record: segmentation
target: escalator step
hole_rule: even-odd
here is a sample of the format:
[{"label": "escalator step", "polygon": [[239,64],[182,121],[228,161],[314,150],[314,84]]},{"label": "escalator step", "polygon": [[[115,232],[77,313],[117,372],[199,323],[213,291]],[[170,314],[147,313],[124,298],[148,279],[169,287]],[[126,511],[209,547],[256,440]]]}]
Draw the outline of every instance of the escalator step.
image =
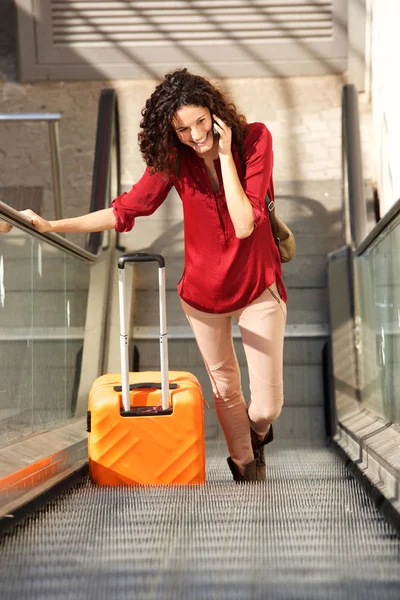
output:
[{"label": "escalator step", "polygon": [[264,599],[309,599],[333,598],[394,599],[399,597],[400,573],[400,541],[334,452],[328,448],[287,447],[279,440],[268,448],[268,482],[238,486],[231,480],[226,463],[225,442],[215,439],[207,442],[207,482],[205,486],[183,487],[99,488],[84,480],[19,525],[2,539],[2,559],[0,569],[1,597],[5,599],[131,599]]}]

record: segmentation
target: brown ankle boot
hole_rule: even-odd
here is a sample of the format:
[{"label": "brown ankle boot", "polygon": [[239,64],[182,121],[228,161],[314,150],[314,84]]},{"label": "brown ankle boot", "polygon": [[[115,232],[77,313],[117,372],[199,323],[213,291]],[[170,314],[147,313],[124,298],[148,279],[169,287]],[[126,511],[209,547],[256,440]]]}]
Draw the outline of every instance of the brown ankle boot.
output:
[{"label": "brown ankle boot", "polygon": [[234,462],[231,457],[228,457],[227,460],[228,465],[232,473],[233,477],[236,482],[254,482],[259,480],[257,476],[257,461],[259,460],[259,456],[258,452],[257,452],[253,461],[245,465],[243,476],[238,467]]},{"label": "brown ankle boot", "polygon": [[266,466],[264,450],[264,446],[269,443],[273,441],[274,438],[272,424],[271,424],[268,432],[261,441],[252,428],[250,428],[251,436],[252,448],[255,456],[257,452],[259,456],[257,464],[257,480],[262,481],[266,481]]}]

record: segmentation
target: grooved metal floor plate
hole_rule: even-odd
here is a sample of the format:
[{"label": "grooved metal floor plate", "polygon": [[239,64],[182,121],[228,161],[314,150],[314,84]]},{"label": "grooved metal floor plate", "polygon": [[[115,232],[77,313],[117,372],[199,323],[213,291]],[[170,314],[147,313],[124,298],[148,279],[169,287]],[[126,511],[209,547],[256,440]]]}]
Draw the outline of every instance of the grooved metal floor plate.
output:
[{"label": "grooved metal floor plate", "polygon": [[278,440],[268,448],[268,483],[238,485],[231,481],[227,466],[224,442],[215,438],[207,442],[207,485],[192,487],[104,489],[94,487],[85,480],[18,526],[1,540],[0,595],[3,600],[94,599],[198,600],[331,599],[398,599],[400,595],[400,541],[373,506],[359,486],[348,474],[339,457],[329,448],[288,447]]}]

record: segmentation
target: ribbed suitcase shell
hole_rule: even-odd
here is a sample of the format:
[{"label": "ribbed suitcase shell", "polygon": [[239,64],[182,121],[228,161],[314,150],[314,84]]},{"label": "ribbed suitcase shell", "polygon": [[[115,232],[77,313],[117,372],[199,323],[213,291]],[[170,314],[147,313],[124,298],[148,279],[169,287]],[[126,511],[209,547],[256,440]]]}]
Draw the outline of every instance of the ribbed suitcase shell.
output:
[{"label": "ribbed suitcase shell", "polygon": [[[121,416],[122,405],[122,393],[114,390],[114,386],[121,385],[121,374],[108,374],[98,377],[92,387],[89,398],[89,462],[90,476],[93,483],[104,485],[139,484],[156,485],[181,484],[199,484],[205,482],[205,461],[203,399],[200,385],[195,376],[189,373],[169,371],[169,382],[177,384],[177,389],[171,391],[172,414],[137,416]],[[161,404],[161,390],[141,389],[129,392],[131,407]],[[156,383],[161,382],[160,372],[137,372],[129,374],[129,384],[148,382]]]}]

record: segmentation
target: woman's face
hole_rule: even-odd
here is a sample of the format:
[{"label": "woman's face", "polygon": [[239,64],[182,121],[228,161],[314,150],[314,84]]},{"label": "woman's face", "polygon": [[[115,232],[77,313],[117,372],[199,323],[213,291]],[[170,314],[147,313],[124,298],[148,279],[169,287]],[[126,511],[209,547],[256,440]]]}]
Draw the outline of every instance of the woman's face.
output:
[{"label": "woman's face", "polygon": [[210,111],[206,108],[201,106],[191,106],[182,106],[174,115],[172,123],[178,138],[182,143],[191,147],[201,156],[212,149],[214,141]]}]

